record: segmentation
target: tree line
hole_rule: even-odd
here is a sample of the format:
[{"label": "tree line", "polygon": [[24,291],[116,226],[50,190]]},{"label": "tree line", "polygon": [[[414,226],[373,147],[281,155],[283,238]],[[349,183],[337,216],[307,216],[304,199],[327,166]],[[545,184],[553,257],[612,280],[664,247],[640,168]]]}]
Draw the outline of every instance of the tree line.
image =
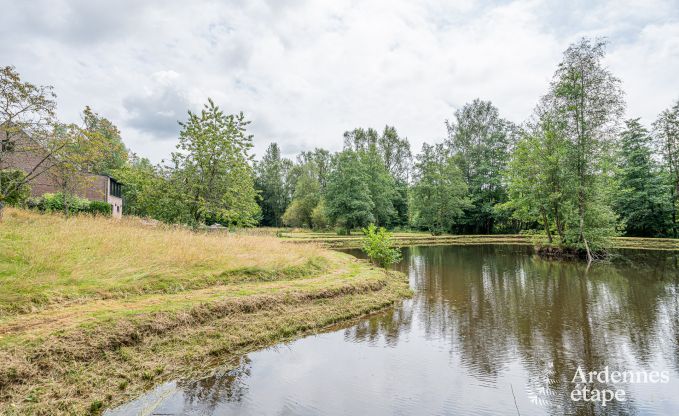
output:
[{"label": "tree line", "polygon": [[[244,114],[226,114],[210,99],[199,113],[188,112],[171,158],[156,165],[124,149],[117,127],[87,107],[83,115],[84,125],[71,128],[84,137],[105,137],[96,148],[103,158],[82,157],[75,167],[108,174],[124,184],[124,212],[168,222],[193,225],[218,223],[227,226],[282,226],[333,229],[343,233],[372,224],[388,228],[425,230],[435,234],[447,233],[468,234],[513,233],[530,230],[543,236],[548,245],[585,251],[589,257],[606,246],[610,236],[677,237],[677,207],[679,196],[679,102],[661,113],[652,125],[645,128],[638,118],[623,120],[625,102],[621,83],[603,63],[606,43],[584,38],[566,49],[545,94],[540,98],[530,118],[520,125],[503,118],[493,102],[477,99],[462,106],[445,125],[448,136],[440,143],[424,144],[420,152],[413,155],[409,141],[389,125],[381,130],[360,127],[344,133],[344,149],[335,153],[319,148],[302,152],[293,160],[283,157],[280,147],[273,142],[259,160],[252,158],[252,138]],[[0,123],[13,131],[57,124],[43,122],[54,114],[52,90],[20,82],[16,73],[8,66],[15,89],[29,93],[23,100],[34,105],[35,120],[24,122],[25,114],[10,119],[4,115]],[[12,191],[3,172],[0,195],[7,200]],[[85,146],[77,145],[65,153],[78,154]],[[9,89],[12,83],[3,81],[3,97]]]}]

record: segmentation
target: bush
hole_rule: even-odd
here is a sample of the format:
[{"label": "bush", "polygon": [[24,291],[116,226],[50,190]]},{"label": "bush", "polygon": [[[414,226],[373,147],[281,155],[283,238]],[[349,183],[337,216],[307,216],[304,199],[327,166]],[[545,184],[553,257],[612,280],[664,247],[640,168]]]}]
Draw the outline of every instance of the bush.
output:
[{"label": "bush", "polygon": [[88,212],[95,215],[99,215],[110,216],[112,213],[112,205],[106,202],[102,201],[90,201],[89,203]]},{"label": "bush", "polygon": [[397,262],[401,259],[401,253],[399,249],[392,247],[392,238],[391,233],[387,232],[385,228],[381,227],[378,229],[373,223],[369,227],[362,229],[365,236],[362,241],[362,250],[367,254],[371,261],[381,267],[387,268],[386,267]]},{"label": "bush", "polygon": [[47,193],[38,198],[32,198],[28,200],[27,205],[29,208],[36,209],[43,212],[64,212],[65,200],[68,204],[68,214],[87,213],[97,215],[101,215],[110,216],[112,212],[112,206],[106,202],[100,201],[91,201],[87,199],[76,196],[69,196],[65,199],[64,194],[60,193],[51,194]]}]

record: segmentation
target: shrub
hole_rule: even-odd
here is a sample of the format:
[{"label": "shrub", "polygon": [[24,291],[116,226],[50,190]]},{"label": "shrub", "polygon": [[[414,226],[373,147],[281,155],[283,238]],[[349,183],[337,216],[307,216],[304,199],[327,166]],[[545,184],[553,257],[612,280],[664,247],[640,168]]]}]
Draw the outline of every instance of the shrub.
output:
[{"label": "shrub", "polygon": [[381,227],[378,229],[373,223],[368,227],[362,229],[365,236],[362,241],[362,250],[367,254],[371,261],[381,267],[386,267],[397,262],[401,259],[401,253],[399,249],[392,247],[392,236],[385,228]]},{"label": "shrub", "polygon": [[87,199],[72,195],[65,198],[63,193],[47,193],[38,198],[31,198],[26,204],[30,208],[39,210],[43,212],[63,212],[65,208],[65,201],[68,203],[68,214],[87,213],[98,215],[103,215],[110,216],[112,212],[112,206],[106,202],[100,201],[91,201]]},{"label": "shrub", "polygon": [[[9,205],[23,205],[27,200],[30,194],[30,186],[27,184],[23,184],[7,195],[0,195],[0,203],[5,203]],[[12,182],[16,183],[21,182],[24,178],[25,174],[22,170],[14,169],[7,169],[5,170],[0,170],[0,183],[7,183]]]},{"label": "shrub", "polygon": [[112,213],[112,207],[109,203],[102,201],[90,201],[89,203],[88,212],[95,215],[101,215],[110,216]]}]

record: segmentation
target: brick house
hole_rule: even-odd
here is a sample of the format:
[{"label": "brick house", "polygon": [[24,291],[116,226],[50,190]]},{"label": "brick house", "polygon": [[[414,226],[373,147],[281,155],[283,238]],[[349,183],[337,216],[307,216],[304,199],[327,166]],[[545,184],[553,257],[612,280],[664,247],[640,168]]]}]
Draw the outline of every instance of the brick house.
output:
[{"label": "brick house", "polygon": [[[33,176],[29,182],[32,197],[39,197],[46,193],[56,193],[60,191],[59,174],[55,166],[55,162],[51,162],[46,151],[41,150],[40,146],[22,132],[9,139],[4,138],[5,134],[0,134],[0,145],[3,151],[3,157],[0,161],[0,170],[10,168],[19,169]],[[112,206],[112,216],[119,219],[122,215],[122,206],[121,184],[109,176],[80,173],[81,184],[75,192],[77,196],[91,200],[107,202]]]}]

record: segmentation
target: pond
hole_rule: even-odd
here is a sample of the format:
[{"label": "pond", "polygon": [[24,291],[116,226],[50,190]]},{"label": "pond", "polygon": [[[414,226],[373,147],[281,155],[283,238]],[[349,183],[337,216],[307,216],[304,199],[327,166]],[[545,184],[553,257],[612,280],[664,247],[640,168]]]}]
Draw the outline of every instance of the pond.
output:
[{"label": "pond", "polygon": [[[109,415],[149,414],[166,415],[269,415],[274,414],[323,415],[502,415],[621,414],[662,415],[679,414],[679,255],[670,252],[622,251],[609,263],[592,265],[588,270],[583,263],[545,260],[534,256],[527,246],[478,246],[406,247],[399,269],[407,273],[415,295],[397,307],[338,328],[244,356],[235,369],[219,371],[207,378],[166,383],[148,394],[113,411]],[[588,372],[597,371],[590,384]]]}]

